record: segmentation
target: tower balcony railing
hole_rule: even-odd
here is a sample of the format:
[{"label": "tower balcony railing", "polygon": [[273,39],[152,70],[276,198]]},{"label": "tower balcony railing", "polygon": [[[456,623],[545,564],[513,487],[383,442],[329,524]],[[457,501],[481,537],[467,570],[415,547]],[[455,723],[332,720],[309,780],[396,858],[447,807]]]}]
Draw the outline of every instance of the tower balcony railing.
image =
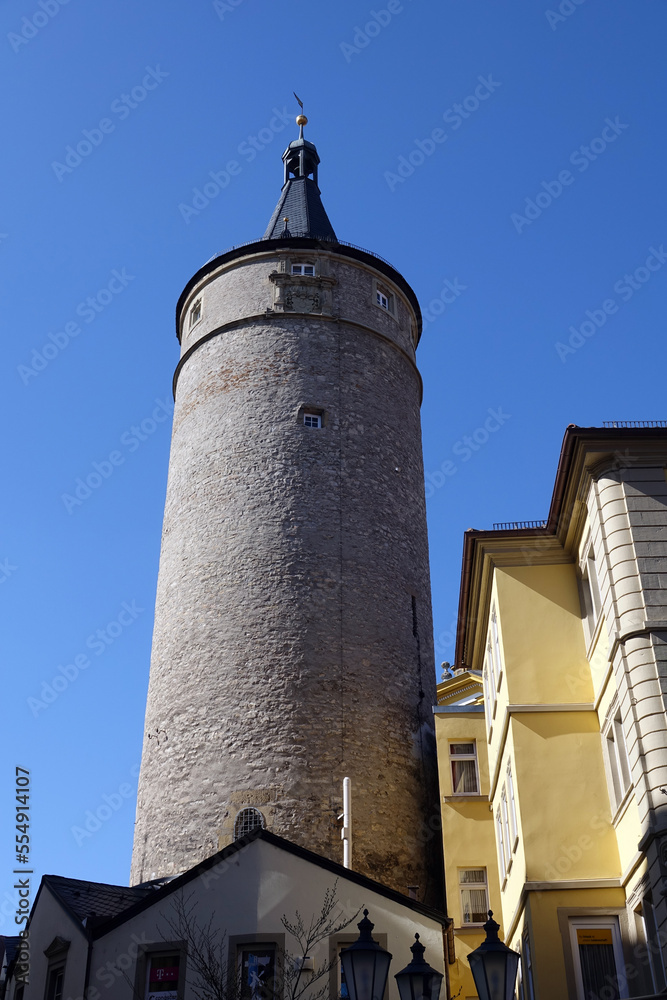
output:
[{"label": "tower balcony railing", "polygon": [[658,420],[656,421],[603,421],[603,427],[610,429],[619,429],[628,428],[632,429],[649,428],[663,428],[667,427],[667,420]]},{"label": "tower balcony railing", "polygon": [[509,522],[499,522],[493,524],[493,530],[496,531],[525,529],[542,529],[547,527],[547,519],[542,520],[532,520]]}]

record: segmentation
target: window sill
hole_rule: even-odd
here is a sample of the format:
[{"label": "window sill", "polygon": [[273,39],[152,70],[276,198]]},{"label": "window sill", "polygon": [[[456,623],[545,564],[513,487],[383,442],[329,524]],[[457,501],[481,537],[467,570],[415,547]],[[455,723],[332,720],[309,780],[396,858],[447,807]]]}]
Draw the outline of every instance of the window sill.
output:
[{"label": "window sill", "polygon": [[446,803],[451,803],[461,801],[488,801],[488,796],[479,792],[477,793],[463,793],[459,794],[455,793],[450,795],[444,795],[442,800]]},{"label": "window sill", "polygon": [[473,933],[478,933],[483,932],[484,927],[484,923],[467,923],[460,926],[452,927],[455,934],[468,932]]}]

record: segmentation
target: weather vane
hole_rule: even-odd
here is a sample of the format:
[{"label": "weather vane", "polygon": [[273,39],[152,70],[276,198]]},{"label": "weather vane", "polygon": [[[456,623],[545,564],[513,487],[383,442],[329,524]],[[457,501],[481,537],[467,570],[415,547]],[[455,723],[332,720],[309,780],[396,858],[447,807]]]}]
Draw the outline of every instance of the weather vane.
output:
[{"label": "weather vane", "polygon": [[301,113],[296,118],[296,122],[300,129],[300,133],[299,138],[302,139],[303,137],[303,127],[309,122],[303,111],[304,106],[303,103],[295,92],[293,93],[301,109]]}]

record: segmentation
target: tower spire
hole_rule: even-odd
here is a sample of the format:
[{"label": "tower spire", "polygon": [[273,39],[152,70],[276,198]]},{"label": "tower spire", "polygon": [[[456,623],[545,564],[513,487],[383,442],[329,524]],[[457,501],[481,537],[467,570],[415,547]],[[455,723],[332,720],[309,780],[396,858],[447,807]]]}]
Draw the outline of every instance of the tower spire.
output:
[{"label": "tower spire", "polygon": [[[320,160],[315,145],[304,138],[304,127],[309,121],[302,112],[296,118],[296,123],[299,127],[299,137],[289,144],[282,156],[284,167],[284,182],[280,198],[264,235],[264,239],[284,237],[286,233],[283,224],[285,216],[290,220],[289,235],[337,241],[336,235],[323,206],[318,185],[318,167]],[[302,103],[297,96],[298,103],[303,107]]]}]

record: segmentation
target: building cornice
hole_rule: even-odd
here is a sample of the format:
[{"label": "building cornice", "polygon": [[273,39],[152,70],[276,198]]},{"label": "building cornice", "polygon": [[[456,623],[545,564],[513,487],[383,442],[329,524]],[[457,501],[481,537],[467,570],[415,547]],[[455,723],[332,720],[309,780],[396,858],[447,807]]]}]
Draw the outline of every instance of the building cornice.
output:
[{"label": "building cornice", "polygon": [[585,428],[570,424],[564,435],[546,527],[487,531],[471,529],[465,532],[464,539],[455,662],[458,667],[475,666],[480,645],[479,632],[486,634],[493,572],[496,566],[523,564],[542,565],[573,561],[586,518],[586,497],[592,480],[611,472],[617,473],[640,460],[663,467],[667,464],[667,430],[663,427],[637,428]]}]

